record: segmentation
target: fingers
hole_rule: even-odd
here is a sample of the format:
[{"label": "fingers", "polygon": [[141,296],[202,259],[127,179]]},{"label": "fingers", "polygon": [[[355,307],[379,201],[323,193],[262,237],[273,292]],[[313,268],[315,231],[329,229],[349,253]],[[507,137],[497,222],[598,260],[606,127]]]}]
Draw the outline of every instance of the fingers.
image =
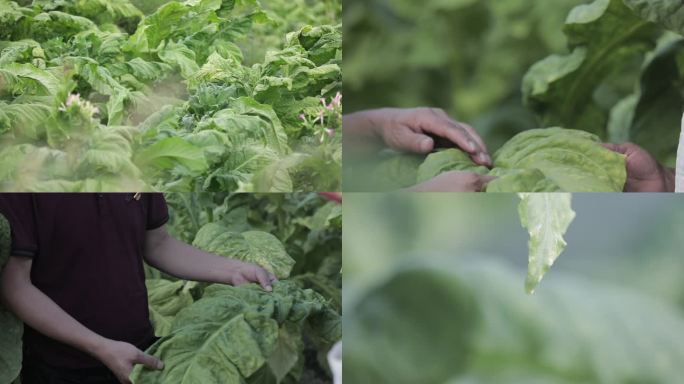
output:
[{"label": "fingers", "polygon": [[141,364],[150,369],[159,370],[163,370],[164,366],[163,362],[159,359],[151,355],[145,353],[140,350],[133,362],[137,364]]},{"label": "fingers", "polygon": [[640,148],[636,144],[630,143],[618,144],[606,143],[602,143],[601,145],[606,148],[613,151],[624,155],[628,155],[634,152]]},{"label": "fingers", "polygon": [[626,150],[626,149],[621,146],[621,145],[609,143],[602,143],[601,145],[605,148],[610,150],[614,152],[625,154]]},{"label": "fingers", "polygon": [[456,124],[460,124],[468,133],[472,139],[476,141],[476,142],[484,152],[488,154],[488,149],[486,145],[481,137],[477,132],[471,125],[462,122],[458,122],[451,120]]},{"label": "fingers", "polygon": [[395,131],[393,132],[394,140],[393,146],[399,150],[413,153],[426,154],[432,151],[434,147],[434,140],[431,138],[425,135],[414,131],[407,126],[402,125],[397,127]]},{"label": "fingers", "polygon": [[273,290],[271,281],[272,281],[269,275],[264,269],[258,268],[256,271],[256,277],[258,282],[264,290],[270,292]]},{"label": "fingers", "polygon": [[437,109],[427,109],[428,113],[422,113],[416,122],[421,130],[435,134],[446,138],[471,155],[472,159],[478,164],[482,165],[491,166],[491,160],[486,147],[481,138],[471,126],[452,120],[444,111]]}]

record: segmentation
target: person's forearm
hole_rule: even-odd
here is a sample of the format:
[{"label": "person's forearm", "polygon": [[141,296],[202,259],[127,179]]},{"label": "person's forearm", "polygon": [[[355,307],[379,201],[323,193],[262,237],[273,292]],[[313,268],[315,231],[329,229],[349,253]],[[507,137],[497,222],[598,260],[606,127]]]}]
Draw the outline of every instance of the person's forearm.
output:
[{"label": "person's forearm", "polygon": [[97,358],[101,347],[108,340],[103,337],[91,331],[68,314],[50,298],[32,284],[27,278],[16,275],[8,268],[0,280],[0,293],[5,304],[18,318],[40,333],[50,338],[72,346]]},{"label": "person's forearm", "polygon": [[235,260],[205,252],[189,245],[164,232],[163,234],[146,244],[145,255],[145,259],[150,265],[176,277],[188,280],[201,281],[219,283],[230,283],[229,278],[231,270],[235,264]]}]

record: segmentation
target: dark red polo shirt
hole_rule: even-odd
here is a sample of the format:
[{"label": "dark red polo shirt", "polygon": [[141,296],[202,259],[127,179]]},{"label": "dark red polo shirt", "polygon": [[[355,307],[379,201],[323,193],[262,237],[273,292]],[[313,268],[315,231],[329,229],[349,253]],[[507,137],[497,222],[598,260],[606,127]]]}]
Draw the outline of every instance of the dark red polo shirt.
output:
[{"label": "dark red polo shirt", "polygon": [[[144,194],[137,200],[133,194],[46,194],[0,194],[0,210],[8,219],[12,228],[12,255],[33,258],[31,277],[32,283],[84,326],[105,337],[131,343],[139,347],[147,346],[155,335],[149,319],[147,295],[143,265],[143,256],[146,231],[160,227],[168,221],[168,210],[163,196],[159,194]],[[25,355],[54,367],[78,369],[100,367],[101,363],[85,353],[46,337],[27,326],[24,337]]]}]

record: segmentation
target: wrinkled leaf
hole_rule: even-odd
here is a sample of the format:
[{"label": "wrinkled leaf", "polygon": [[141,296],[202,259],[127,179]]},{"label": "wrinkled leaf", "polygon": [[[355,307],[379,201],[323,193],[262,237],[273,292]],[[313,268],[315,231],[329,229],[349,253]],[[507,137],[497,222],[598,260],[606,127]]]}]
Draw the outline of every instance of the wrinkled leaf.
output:
[{"label": "wrinkled leaf", "polygon": [[[286,329],[289,335],[284,337],[295,337],[294,331],[301,332],[305,324],[314,332],[312,336],[330,336],[320,332],[321,328],[316,326],[317,319],[326,318],[326,324],[332,326],[334,337],[342,337],[338,318],[327,317],[332,313],[328,303],[319,295],[309,290],[301,290],[292,282],[275,282],[273,292],[269,293],[254,285],[237,287],[213,285],[207,288],[203,297],[177,315],[170,334],[162,338],[146,351],[165,361],[166,366],[163,371],[148,370],[139,365],[135,367],[130,379],[137,384],[168,382],[183,384],[195,383],[220,384],[239,384],[262,368],[277,351],[280,332]],[[301,338],[295,345],[301,345]]]},{"label": "wrinkled leaf", "polygon": [[211,223],[202,227],[198,232],[193,243],[196,246],[206,251],[252,263],[259,265],[272,273],[280,279],[288,277],[295,262],[288,254],[281,243],[276,237],[269,233],[258,231],[248,231],[240,233],[232,232],[219,223]]},{"label": "wrinkled leaf", "polygon": [[479,166],[475,165],[469,156],[464,152],[458,149],[446,149],[430,154],[420,166],[417,172],[417,183],[421,183],[429,180],[443,173],[450,171],[458,171],[471,172],[481,174],[486,174],[490,170],[483,166]]},{"label": "wrinkled leaf", "polygon": [[522,226],[528,231],[530,238],[528,245],[529,251],[528,273],[525,283],[525,288],[528,293],[533,293],[542,278],[566,246],[563,236],[576,215],[571,206],[572,195],[567,193],[520,193],[521,199],[518,210]]},{"label": "wrinkled leaf", "polygon": [[182,281],[172,281],[161,279],[146,279],[146,288],[147,286],[150,317],[154,327],[156,336],[165,336],[169,334],[176,314],[194,302],[189,290],[193,283]]},{"label": "wrinkled leaf", "polygon": [[595,100],[594,93],[607,75],[621,68],[632,59],[644,53],[653,46],[653,42],[660,32],[656,25],[639,17],[620,0],[596,0],[591,3],[580,5],[573,9],[566,20],[565,31],[572,52],[567,55],[552,55],[531,67],[525,76],[522,87],[525,104],[542,117],[544,126],[561,126],[574,129],[582,129],[605,136],[608,111],[602,108]]}]

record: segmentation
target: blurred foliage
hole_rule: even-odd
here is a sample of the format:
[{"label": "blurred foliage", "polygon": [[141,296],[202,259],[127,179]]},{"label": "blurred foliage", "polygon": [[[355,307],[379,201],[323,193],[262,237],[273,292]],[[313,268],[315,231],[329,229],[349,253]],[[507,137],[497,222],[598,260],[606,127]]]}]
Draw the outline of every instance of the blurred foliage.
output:
[{"label": "blurred foliage", "polygon": [[386,106],[406,107],[431,106],[443,108],[459,119],[470,122],[481,133],[492,152],[522,130],[555,126],[597,133],[604,141],[620,142],[632,141],[644,147],[666,165],[673,166],[684,97],[684,44],[681,36],[684,31],[684,18],[679,11],[682,2],[671,0],[565,0],[545,1],[523,0],[429,0],[418,2],[406,0],[374,0],[370,1],[349,1],[344,10],[346,112]]},{"label": "blurred foliage", "polygon": [[[684,223],[681,197],[674,195],[575,194],[572,202],[578,216],[566,235],[567,249],[534,295],[526,295],[523,290],[528,236],[518,221],[515,194],[480,195],[476,194],[352,194],[346,196],[343,250],[344,263],[345,341],[345,373],[351,382],[398,383],[676,383],[683,373],[680,362],[684,355],[680,334],[684,326],[684,291],[681,229]],[[420,364],[421,370],[406,369]]]},{"label": "blurred foliage", "polygon": [[474,121],[477,129],[486,136],[491,150],[496,149],[516,132],[535,127],[534,116],[522,106],[520,92],[520,84],[523,76],[531,65],[551,52],[561,52],[565,46],[565,38],[561,27],[568,11],[583,0],[532,1],[528,0],[429,0],[417,2],[409,0],[348,0],[344,7],[344,90],[346,98],[345,112],[387,106],[404,107],[427,106],[441,107],[464,121]]}]

